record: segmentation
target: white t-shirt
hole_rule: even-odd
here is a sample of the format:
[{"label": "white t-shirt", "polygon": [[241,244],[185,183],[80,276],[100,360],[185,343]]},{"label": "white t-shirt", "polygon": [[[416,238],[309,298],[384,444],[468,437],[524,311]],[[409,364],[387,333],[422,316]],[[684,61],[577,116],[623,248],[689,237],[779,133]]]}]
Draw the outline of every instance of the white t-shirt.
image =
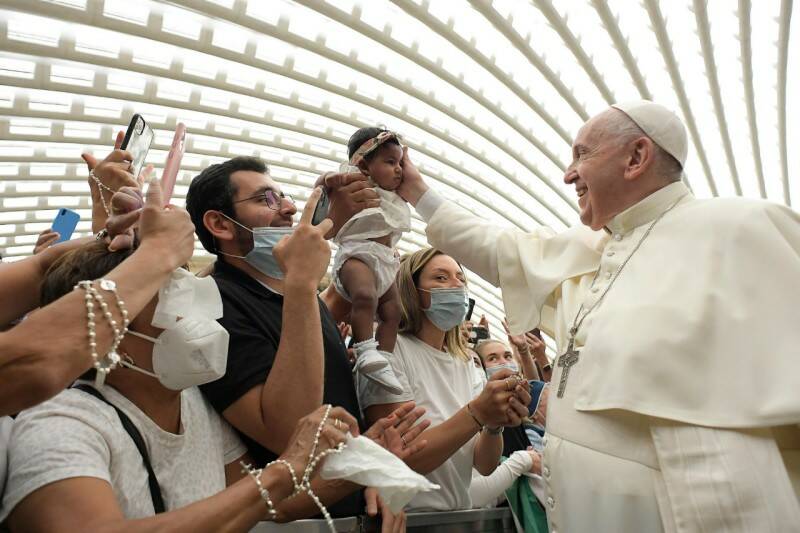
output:
[{"label": "white t-shirt", "polygon": [[7,416],[0,417],[0,500],[4,492],[4,486],[6,478],[7,466],[7,449],[13,425],[13,419]]},{"label": "white t-shirt", "polygon": [[[81,390],[67,389],[48,401],[22,412],[15,421],[9,448],[7,485],[0,512],[0,521],[4,520],[17,504],[29,494],[49,483],[75,477],[92,477],[105,480],[111,485],[124,516],[129,519],[153,516],[154,512],[147,476],[140,454],[129,435],[123,428],[117,413],[112,407]],[[218,493],[226,487],[225,466],[243,455],[246,449],[230,426],[215,412],[196,387],[181,392],[181,433],[176,435],[163,430],[126,398],[107,384],[100,393],[129,417],[143,437],[167,510],[174,510]]]},{"label": "white t-shirt", "polygon": [[[417,405],[426,408],[425,418],[431,420],[431,426],[435,426],[447,420],[481,392],[484,385],[472,362],[458,359],[447,353],[435,349],[411,335],[399,334],[393,355],[389,358],[391,365],[404,390],[401,395],[394,395],[366,379],[358,377],[359,393],[363,410],[372,405],[402,402],[413,400]],[[419,493],[405,509],[415,511],[445,511],[471,509],[472,505],[469,492],[476,440],[476,435],[439,467],[425,476],[442,487],[437,491]]]}]

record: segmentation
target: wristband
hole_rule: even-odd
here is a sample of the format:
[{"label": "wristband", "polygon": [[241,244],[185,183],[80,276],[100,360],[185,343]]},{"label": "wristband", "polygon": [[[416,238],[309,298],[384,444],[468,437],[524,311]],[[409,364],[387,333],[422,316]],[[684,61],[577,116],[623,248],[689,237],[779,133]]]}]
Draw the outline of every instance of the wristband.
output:
[{"label": "wristband", "polygon": [[478,419],[474,414],[472,410],[469,401],[466,406],[467,411],[468,413],[479,427],[479,431],[482,431],[485,427],[485,425],[481,423]]}]

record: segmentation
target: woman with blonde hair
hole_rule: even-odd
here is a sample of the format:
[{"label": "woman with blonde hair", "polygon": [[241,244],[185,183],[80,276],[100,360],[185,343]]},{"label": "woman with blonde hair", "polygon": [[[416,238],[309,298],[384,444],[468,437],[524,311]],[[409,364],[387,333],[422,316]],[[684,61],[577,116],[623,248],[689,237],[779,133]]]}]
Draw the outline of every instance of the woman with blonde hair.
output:
[{"label": "woman with blonde hair", "polygon": [[472,508],[469,490],[472,465],[483,475],[491,473],[498,464],[503,445],[502,436],[503,427],[519,425],[530,400],[526,382],[512,376],[509,370],[499,372],[485,385],[471,361],[459,329],[467,310],[466,278],[459,264],[449,256],[429,247],[402,258],[396,281],[401,301],[401,323],[391,365],[403,388],[403,393],[394,394],[364,379],[358,379],[359,399],[369,422],[386,416],[405,402],[412,401],[425,408],[431,425],[420,437],[428,446],[408,460],[409,466],[440,486],[440,490],[417,495],[406,509],[445,511]]}]

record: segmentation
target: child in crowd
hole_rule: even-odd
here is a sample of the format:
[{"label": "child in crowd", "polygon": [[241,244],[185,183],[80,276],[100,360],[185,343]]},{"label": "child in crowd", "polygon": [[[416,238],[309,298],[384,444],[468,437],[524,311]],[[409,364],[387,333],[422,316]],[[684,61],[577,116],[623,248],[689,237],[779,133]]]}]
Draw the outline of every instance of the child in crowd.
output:
[{"label": "child in crowd", "polygon": [[[404,232],[410,230],[410,209],[395,191],[402,182],[404,149],[397,134],[382,128],[371,127],[358,129],[348,141],[348,163],[342,165],[342,171],[361,172],[367,176],[381,198],[381,207],[362,210],[346,222],[334,238],[339,247],[335,256],[333,268],[333,283],[338,293],[352,303],[351,322],[356,358],[355,371],[395,394],[402,393],[402,388],[386,358],[394,349],[400,318],[400,305],[395,279],[399,266],[399,259],[394,248]],[[373,322],[377,311],[379,322],[373,335]]]}]

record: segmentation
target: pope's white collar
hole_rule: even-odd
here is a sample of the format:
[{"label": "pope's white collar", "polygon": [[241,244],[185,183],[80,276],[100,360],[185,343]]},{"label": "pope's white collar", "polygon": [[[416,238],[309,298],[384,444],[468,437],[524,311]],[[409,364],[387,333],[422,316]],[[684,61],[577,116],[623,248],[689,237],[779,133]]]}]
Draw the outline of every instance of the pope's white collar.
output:
[{"label": "pope's white collar", "polygon": [[615,234],[625,234],[644,224],[651,222],[682,196],[691,193],[683,182],[678,181],[670,184],[658,190],[617,215],[605,226],[608,231]]}]

